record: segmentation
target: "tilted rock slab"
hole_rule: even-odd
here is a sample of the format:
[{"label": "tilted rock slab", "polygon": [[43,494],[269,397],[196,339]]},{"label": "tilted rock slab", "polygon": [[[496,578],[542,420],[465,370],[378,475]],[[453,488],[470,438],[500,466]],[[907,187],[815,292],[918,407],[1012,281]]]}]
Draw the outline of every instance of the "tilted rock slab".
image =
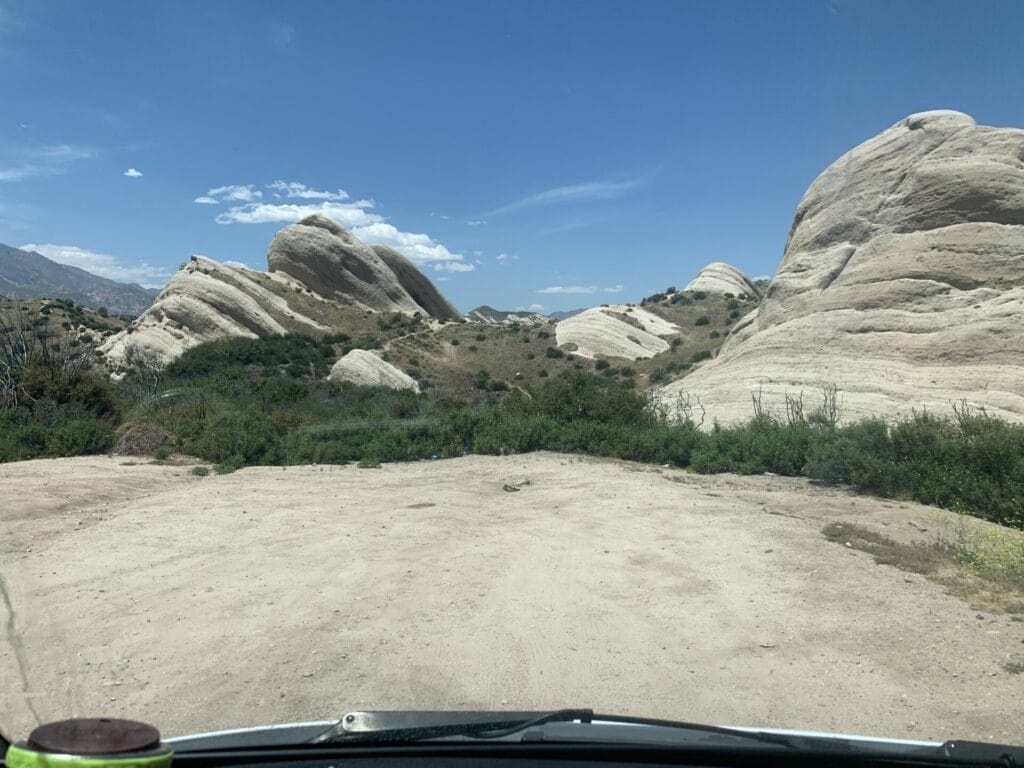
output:
[{"label": "tilted rock slab", "polygon": [[235,336],[254,337],[287,333],[284,322],[314,332],[323,332],[329,329],[291,308],[284,299],[261,286],[246,269],[232,267],[201,256],[192,256],[189,262],[174,275],[153,304],[125,330],[109,338],[100,348],[109,366],[115,369],[130,364],[137,359],[150,364],[165,365],[178,357],[187,349],[206,341]]},{"label": "tilted rock slab", "polygon": [[584,358],[615,357],[631,359],[649,358],[668,350],[670,346],[663,336],[674,336],[678,330],[677,326],[658,316],[643,309],[621,305],[593,308],[559,322],[556,327],[556,341],[559,346],[564,346],[574,354]]},{"label": "tilted rock slab", "polygon": [[204,342],[232,336],[257,337],[294,331],[320,333],[332,330],[292,307],[286,299],[261,285],[257,276],[288,288],[284,295],[300,291],[308,302],[329,302],[368,311],[418,313],[444,320],[458,319],[459,313],[407,258],[387,247],[365,245],[338,224],[317,214],[278,231],[268,251],[269,273],[233,267],[197,255],[173,276],[152,306],[123,331],[111,337],[100,349],[108,366],[116,372],[138,360],[165,366],[189,348]]},{"label": "tilted rock slab", "polygon": [[267,253],[269,272],[283,272],[323,297],[346,304],[382,312],[421,313],[441,319],[458,319],[460,315],[413,264],[400,254],[387,247],[366,245],[337,223],[319,214],[315,214],[282,229],[275,236]]},{"label": "tilted rock slab", "polygon": [[839,158],[813,182],[799,203],[782,262],[760,308],[740,320],[714,360],[660,392],[669,404],[681,393],[700,397],[709,421],[736,422],[752,416],[751,394],[761,391],[761,404],[780,413],[786,394],[805,393],[805,406],[814,405],[819,388],[830,383],[839,387],[844,422],[870,416],[906,417],[914,408],[949,414],[951,401],[964,400],[995,415],[1017,421],[1024,419],[1024,130],[978,126],[970,116],[949,110],[913,114]]}]

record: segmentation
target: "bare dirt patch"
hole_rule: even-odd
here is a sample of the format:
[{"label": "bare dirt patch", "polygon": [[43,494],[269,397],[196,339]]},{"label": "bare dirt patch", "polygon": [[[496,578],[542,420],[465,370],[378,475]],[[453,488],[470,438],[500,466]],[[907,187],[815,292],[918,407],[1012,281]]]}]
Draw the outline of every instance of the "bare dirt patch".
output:
[{"label": "bare dirt patch", "polygon": [[4,543],[0,563],[27,672],[22,681],[11,642],[0,647],[0,669],[6,694],[0,701],[0,725],[21,737],[33,723],[27,701],[46,719],[76,715],[129,716],[157,723],[167,735],[251,724],[335,717],[357,708],[546,708],[566,706],[721,723],[804,728],[917,738],[1018,739],[1024,622],[975,607],[923,575],[876,563],[873,554],[826,540],[821,528],[839,520],[882,531],[893,540],[928,538],[954,517],[925,506],[858,497],[786,478],[701,475],[551,454],[384,465],[372,473],[349,467],[248,468],[229,475],[195,478],[184,468],[93,457],[0,465]]}]

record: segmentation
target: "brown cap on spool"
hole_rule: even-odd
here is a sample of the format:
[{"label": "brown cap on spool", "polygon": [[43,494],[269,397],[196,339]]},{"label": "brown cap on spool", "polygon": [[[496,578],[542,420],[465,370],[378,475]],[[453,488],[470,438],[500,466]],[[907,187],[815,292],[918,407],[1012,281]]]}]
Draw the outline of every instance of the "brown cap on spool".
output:
[{"label": "brown cap on spool", "polygon": [[160,735],[157,729],[149,725],[131,720],[100,718],[81,718],[60,721],[39,726],[29,736],[28,745],[37,750],[55,753],[83,755],[110,755],[143,751],[160,747]]}]

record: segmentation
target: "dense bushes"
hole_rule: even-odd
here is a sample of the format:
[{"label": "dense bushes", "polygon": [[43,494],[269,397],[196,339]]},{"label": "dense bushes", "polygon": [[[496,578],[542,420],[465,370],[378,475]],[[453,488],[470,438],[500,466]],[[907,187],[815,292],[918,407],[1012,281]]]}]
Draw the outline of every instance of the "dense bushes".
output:
[{"label": "dense bushes", "polygon": [[890,425],[876,418],[837,428],[807,418],[784,424],[770,418],[755,419],[742,426],[730,428],[714,427],[691,453],[691,466],[698,472],[774,473],[804,476],[831,484],[847,484],[862,492],[914,500],[972,514],[1002,524],[1024,529],[1024,427],[992,418],[960,411],[954,420],[921,413]]}]

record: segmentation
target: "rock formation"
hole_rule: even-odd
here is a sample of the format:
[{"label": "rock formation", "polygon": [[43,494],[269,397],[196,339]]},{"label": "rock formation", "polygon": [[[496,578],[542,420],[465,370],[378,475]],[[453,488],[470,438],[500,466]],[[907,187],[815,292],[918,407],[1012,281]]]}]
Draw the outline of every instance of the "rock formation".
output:
[{"label": "rock formation", "polygon": [[714,262],[704,267],[698,274],[683,290],[688,291],[701,291],[719,294],[731,293],[735,296],[759,297],[760,293],[751,280],[739,270],[725,262]]},{"label": "rock formation", "polygon": [[623,305],[615,305],[590,309],[561,321],[556,325],[556,340],[558,345],[579,356],[587,358],[612,357],[626,358],[632,360],[651,357],[668,350],[670,345],[662,336],[673,336],[678,331],[677,327],[660,317],[640,308]]},{"label": "rock formation", "polygon": [[680,391],[699,396],[711,419],[731,422],[750,418],[752,393],[761,390],[762,405],[780,411],[786,393],[803,393],[810,406],[819,387],[833,383],[839,388],[844,421],[870,416],[896,417],[909,414],[912,408],[948,413],[951,401],[965,400],[996,415],[1017,420],[1024,418],[1024,130],[978,126],[970,116],[950,110],[913,114],[839,158],[812,183],[798,205],[781,264],[759,309],[739,321],[716,359],[662,391],[669,403]]},{"label": "rock formation", "polygon": [[457,319],[459,314],[412,263],[390,248],[366,245],[349,233],[344,227],[321,215],[315,214],[278,231],[271,243],[268,253],[268,271],[286,274],[324,298],[377,311],[413,313],[418,312],[443,319]]},{"label": "rock formation", "polygon": [[365,245],[338,224],[317,214],[278,231],[268,251],[269,273],[229,266],[201,256],[194,256],[172,278],[151,307],[123,332],[110,338],[101,349],[109,366],[115,370],[140,357],[163,365],[171,361],[188,348],[209,340],[233,336],[253,337],[291,332],[317,333],[333,330],[316,318],[325,312],[312,311],[332,304],[363,311],[419,313],[442,320],[458,319],[459,314],[411,262],[388,247]]},{"label": "rock formation", "polygon": [[329,378],[334,381],[348,381],[354,384],[365,386],[379,386],[394,389],[409,389],[419,392],[419,386],[413,378],[371,352],[361,349],[353,349],[336,362],[330,371]]}]

